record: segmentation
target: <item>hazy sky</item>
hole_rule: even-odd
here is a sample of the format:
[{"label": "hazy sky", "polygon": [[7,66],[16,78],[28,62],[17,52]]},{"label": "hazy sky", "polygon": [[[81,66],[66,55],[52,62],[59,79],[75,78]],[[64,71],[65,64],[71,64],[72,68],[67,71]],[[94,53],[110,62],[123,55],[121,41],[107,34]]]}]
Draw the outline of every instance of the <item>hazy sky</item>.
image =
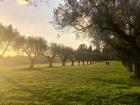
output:
[{"label": "hazy sky", "polygon": [[66,32],[59,38],[58,39],[57,34],[61,33],[60,31],[56,30],[55,30],[54,26],[49,22],[52,21],[53,21],[53,9],[57,7],[61,0],[50,0],[50,2],[46,3],[41,3],[36,7],[32,6],[28,6],[23,2],[22,1],[24,0],[5,0],[2,2],[0,2],[0,22],[4,24],[4,25],[8,25],[11,24],[20,31],[21,34],[29,36],[41,36],[47,39],[48,42],[55,42],[67,45],[68,46],[72,46],[70,47],[76,48],[82,43],[89,44],[89,41],[81,39],[78,39],[77,41],[75,34],[71,32]]}]

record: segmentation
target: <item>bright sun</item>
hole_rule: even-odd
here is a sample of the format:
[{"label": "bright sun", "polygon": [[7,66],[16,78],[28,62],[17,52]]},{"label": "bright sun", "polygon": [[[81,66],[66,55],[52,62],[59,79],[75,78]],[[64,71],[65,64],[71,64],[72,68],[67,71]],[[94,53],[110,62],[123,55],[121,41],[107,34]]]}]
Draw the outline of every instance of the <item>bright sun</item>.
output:
[{"label": "bright sun", "polygon": [[24,5],[28,3],[24,0],[17,0],[17,3],[21,5]]}]

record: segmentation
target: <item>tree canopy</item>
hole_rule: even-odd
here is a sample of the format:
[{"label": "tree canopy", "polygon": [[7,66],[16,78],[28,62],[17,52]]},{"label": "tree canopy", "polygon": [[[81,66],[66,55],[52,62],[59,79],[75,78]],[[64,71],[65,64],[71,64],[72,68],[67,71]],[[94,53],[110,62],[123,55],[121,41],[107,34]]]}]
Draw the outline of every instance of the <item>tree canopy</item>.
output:
[{"label": "tree canopy", "polygon": [[40,37],[30,37],[32,36],[28,37],[20,36],[16,39],[15,45],[14,43],[14,48],[21,52],[22,53],[28,56],[30,61],[30,68],[33,68],[33,65],[37,58],[39,56],[43,55],[47,48],[46,40],[44,38]]},{"label": "tree canopy", "polygon": [[16,39],[19,35],[19,32],[17,30],[12,27],[12,25],[6,26],[2,26],[4,25],[0,24],[0,57],[3,57],[7,51],[8,49],[9,51],[9,49],[14,43]]},{"label": "tree canopy", "polygon": [[56,9],[54,13],[55,19],[56,24],[61,28],[63,28],[71,26],[81,35],[86,35],[95,40],[93,41],[103,41],[108,44],[113,48],[117,50],[119,54],[123,56],[126,54],[127,56],[131,56],[131,59],[135,65],[137,78],[138,77],[140,77],[140,55],[139,57],[140,51],[140,19],[139,21],[140,15],[140,4],[139,0],[65,0],[65,4],[60,4],[58,8]]}]

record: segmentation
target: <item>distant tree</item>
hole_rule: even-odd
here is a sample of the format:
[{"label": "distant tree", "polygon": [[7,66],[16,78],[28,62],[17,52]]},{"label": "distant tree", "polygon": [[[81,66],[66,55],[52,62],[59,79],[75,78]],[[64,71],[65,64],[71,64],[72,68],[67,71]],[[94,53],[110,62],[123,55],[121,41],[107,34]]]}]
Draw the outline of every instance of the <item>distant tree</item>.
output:
[{"label": "distant tree", "polygon": [[83,44],[80,44],[78,48],[78,50],[83,51],[87,51],[87,45]]},{"label": "distant tree", "polygon": [[88,65],[90,61],[90,64],[93,64],[94,58],[93,52],[88,52],[90,51],[86,52],[87,59],[86,57],[87,61],[86,59],[87,63]]},{"label": "distant tree", "polygon": [[79,66],[80,64],[81,61],[84,66],[87,56],[86,55],[87,48],[87,45],[83,44],[80,44],[76,52],[76,56],[75,54],[76,57],[75,58],[77,59]]},{"label": "distant tree", "polygon": [[79,65],[80,65],[81,59],[81,51],[80,50],[76,50],[75,53],[75,59],[77,60],[78,64]]},{"label": "distant tree", "polygon": [[93,51],[92,46],[91,44],[88,48],[88,52],[92,52]]},{"label": "distant tree", "polygon": [[93,55],[93,51],[92,46],[91,44],[88,48],[86,56],[87,56],[87,65],[89,61],[91,65],[93,62],[94,56]]},{"label": "distant tree", "polygon": [[50,46],[49,44],[48,49],[46,49],[45,53],[44,51],[44,55],[49,61],[50,65],[48,66],[52,67],[53,65],[52,64],[54,59],[58,53],[59,49],[59,45],[55,43],[50,43]]},{"label": "distant tree", "polygon": [[71,66],[74,66],[74,63],[76,59],[75,56],[76,54],[75,53],[76,51],[72,48],[69,49],[70,52],[68,53],[70,53],[69,58],[69,59],[71,62]]},{"label": "distant tree", "polygon": [[118,60],[117,53],[118,52],[109,45],[110,44],[105,44],[103,48],[102,53],[103,54],[107,57],[106,60]]},{"label": "distant tree", "polygon": [[67,47],[63,45],[59,45],[59,48],[58,55],[60,58],[62,62],[62,64],[64,67],[67,60],[68,60],[70,55],[71,55],[72,51],[73,50],[69,47]]},{"label": "distant tree", "polygon": [[19,33],[16,29],[13,29],[12,25],[6,26],[2,26],[4,25],[0,24],[0,57],[3,57],[5,54],[9,49],[10,48],[11,48],[13,44],[16,39],[20,34]]},{"label": "distant tree", "polygon": [[41,56],[46,50],[47,49],[46,40],[40,37],[29,37],[25,38],[24,36],[20,36],[19,39],[18,37],[14,46],[14,48],[18,50],[24,54],[26,54],[26,57],[27,55],[30,61],[30,68],[32,69],[34,68],[34,64],[36,60],[38,57],[39,56]]}]

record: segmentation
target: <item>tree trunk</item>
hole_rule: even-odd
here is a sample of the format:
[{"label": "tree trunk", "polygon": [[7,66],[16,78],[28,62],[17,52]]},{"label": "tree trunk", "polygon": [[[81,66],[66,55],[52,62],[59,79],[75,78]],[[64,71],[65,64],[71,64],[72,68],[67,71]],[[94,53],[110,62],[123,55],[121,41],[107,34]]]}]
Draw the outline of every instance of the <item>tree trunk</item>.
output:
[{"label": "tree trunk", "polygon": [[87,64],[88,66],[88,62],[87,60]]},{"label": "tree trunk", "polygon": [[140,63],[135,63],[135,74],[137,78],[140,78]]},{"label": "tree trunk", "polygon": [[90,60],[90,64],[93,64],[92,60],[91,62]]},{"label": "tree trunk", "polygon": [[65,61],[62,61],[62,65],[65,66]]},{"label": "tree trunk", "polygon": [[71,66],[74,66],[74,62],[73,60]]},{"label": "tree trunk", "polygon": [[131,63],[129,63],[129,71],[132,72],[133,72],[133,64]]},{"label": "tree trunk", "polygon": [[30,68],[33,69],[34,67],[34,61],[32,60],[30,60]]},{"label": "tree trunk", "polygon": [[84,63],[86,62],[82,61],[84,67]]},{"label": "tree trunk", "polygon": [[126,64],[128,71],[130,68],[130,63],[128,61]]},{"label": "tree trunk", "polygon": [[50,65],[48,66],[52,67],[53,66],[52,63],[52,58],[50,61]]},{"label": "tree trunk", "polygon": [[80,61],[78,61],[78,65],[80,66]]}]

